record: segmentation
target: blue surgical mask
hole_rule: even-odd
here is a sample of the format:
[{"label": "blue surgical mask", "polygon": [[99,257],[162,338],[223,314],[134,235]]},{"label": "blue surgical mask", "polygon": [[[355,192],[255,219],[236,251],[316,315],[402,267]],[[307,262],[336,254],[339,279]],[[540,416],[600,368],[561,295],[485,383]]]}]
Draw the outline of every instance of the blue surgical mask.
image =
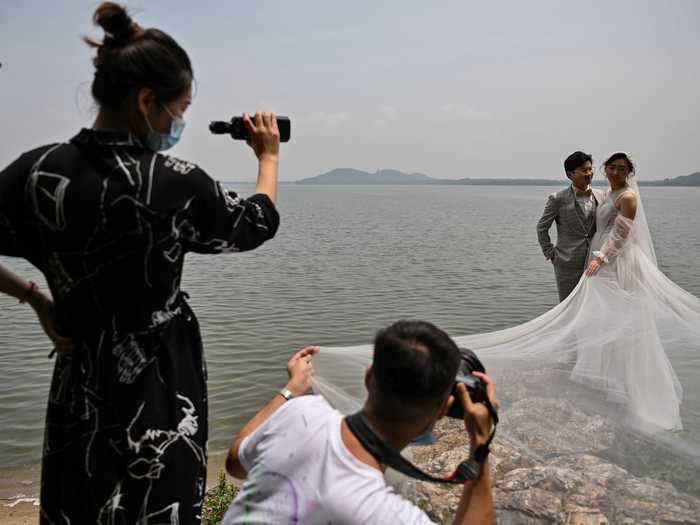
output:
[{"label": "blue surgical mask", "polygon": [[153,129],[149,121],[147,116],[144,115],[146,121],[149,128],[149,131],[146,137],[145,142],[146,147],[155,152],[163,151],[172,148],[177,144],[181,137],[185,126],[185,122],[182,118],[174,116],[163,104],[163,108],[172,119],[169,133],[161,133]]}]

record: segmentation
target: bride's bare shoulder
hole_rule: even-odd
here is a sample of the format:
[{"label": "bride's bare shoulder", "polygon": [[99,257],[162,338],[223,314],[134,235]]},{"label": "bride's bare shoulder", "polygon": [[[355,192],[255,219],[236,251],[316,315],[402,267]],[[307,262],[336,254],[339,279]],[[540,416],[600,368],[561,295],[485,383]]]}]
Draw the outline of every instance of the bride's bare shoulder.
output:
[{"label": "bride's bare shoulder", "polygon": [[619,194],[615,199],[615,203],[620,203],[625,200],[629,202],[634,200],[636,203],[637,197],[637,193],[632,189],[626,189]]},{"label": "bride's bare shoulder", "polygon": [[622,215],[630,219],[634,219],[636,214],[637,206],[637,194],[632,190],[626,190],[619,195],[615,202],[615,205]]}]

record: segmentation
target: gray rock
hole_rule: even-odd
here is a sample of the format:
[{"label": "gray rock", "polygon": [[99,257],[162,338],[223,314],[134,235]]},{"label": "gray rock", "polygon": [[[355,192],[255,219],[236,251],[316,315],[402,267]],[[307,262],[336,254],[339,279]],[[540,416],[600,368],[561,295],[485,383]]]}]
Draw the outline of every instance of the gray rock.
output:
[{"label": "gray rock", "polygon": [[558,399],[528,398],[516,402],[502,413],[499,433],[521,442],[522,450],[526,450],[529,454],[541,457],[550,457],[555,455],[577,453],[596,453],[609,448],[615,437],[610,421],[600,415],[591,416],[586,414],[566,400]]},{"label": "gray rock", "polygon": [[[529,516],[568,523],[573,510],[581,519],[594,520],[605,518],[609,524],[643,523],[656,524],[670,523],[699,524],[700,500],[681,493],[668,482],[632,476],[625,470],[594,456],[584,455],[580,456],[564,456],[550,460],[542,466],[513,470],[496,482],[498,493],[497,508],[509,511],[517,511]],[[542,509],[548,495],[552,498],[546,513]],[[557,496],[562,501],[560,507],[555,504]]]},{"label": "gray rock", "polygon": [[[521,400],[503,413],[503,424],[492,447],[491,462],[494,480],[494,495],[499,523],[507,525],[533,525],[563,523],[575,525],[660,524],[700,524],[700,499],[682,493],[669,482],[633,475],[625,469],[593,454],[603,452],[614,436],[607,429],[604,418],[584,414],[563,401],[537,400]],[[462,421],[443,420],[436,426],[435,433],[439,440],[434,446],[412,449],[413,460],[422,468],[434,474],[446,474],[468,455],[468,445]],[[451,523],[460,498],[461,487],[415,482],[414,498],[436,523]],[[550,414],[552,423],[537,429],[527,427],[535,411],[538,415],[533,418],[541,423],[546,420],[545,414]],[[540,436],[540,440],[530,439],[532,434]]]}]

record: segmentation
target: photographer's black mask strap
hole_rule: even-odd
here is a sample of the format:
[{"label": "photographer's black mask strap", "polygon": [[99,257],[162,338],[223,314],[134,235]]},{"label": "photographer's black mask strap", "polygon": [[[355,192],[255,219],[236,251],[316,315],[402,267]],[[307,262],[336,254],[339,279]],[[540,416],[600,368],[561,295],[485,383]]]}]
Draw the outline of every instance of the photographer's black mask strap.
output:
[{"label": "photographer's black mask strap", "polygon": [[392,447],[387,444],[372,430],[366,417],[361,411],[346,417],[345,421],[351,431],[367,451],[380,462],[409,477],[423,481],[441,483],[464,484],[472,483],[479,478],[482,465],[489,453],[489,446],[495,434],[495,424],[499,421],[496,413],[487,398],[486,403],[494,422],[494,428],[486,444],[477,448],[474,453],[474,457],[468,459],[462,462],[453,473],[442,478],[435,477],[426,473],[411,463]]}]

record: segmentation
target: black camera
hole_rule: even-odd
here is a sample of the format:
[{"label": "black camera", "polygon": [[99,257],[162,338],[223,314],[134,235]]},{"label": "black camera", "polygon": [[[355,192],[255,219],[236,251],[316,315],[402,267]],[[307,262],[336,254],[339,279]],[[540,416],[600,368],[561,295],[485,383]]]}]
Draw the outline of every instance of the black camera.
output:
[{"label": "black camera", "polygon": [[447,416],[462,419],[464,416],[464,408],[458,396],[456,388],[459,383],[463,383],[466,387],[472,402],[485,402],[487,399],[486,387],[482,380],[471,373],[475,371],[485,373],[485,368],[474,352],[466,348],[460,348],[461,359],[452,393],[455,399],[448,411]]},{"label": "black camera", "polygon": [[[498,422],[498,415],[487,395],[485,382],[473,375],[473,371],[485,373],[485,368],[473,351],[465,348],[459,348],[461,359],[452,393],[457,396],[456,388],[459,383],[465,384],[472,402],[483,402],[489,412],[492,422],[492,426],[489,438],[485,443],[478,446],[472,451],[472,456],[461,462],[452,474],[440,477],[426,473],[414,465],[397,450],[387,443],[375,433],[362,410],[345,418],[346,423],[351,431],[367,451],[380,462],[391,467],[407,476],[424,481],[443,483],[464,484],[473,482],[479,478],[484,463],[489,454],[491,443],[495,435]],[[460,400],[456,399],[451,406],[448,412],[448,417],[464,418],[464,409]]]},{"label": "black camera", "polygon": [[[250,136],[243,120],[243,117],[237,116],[228,121],[212,121],[209,126],[210,132],[214,134],[229,134],[233,139],[240,140],[248,140]],[[291,122],[289,118],[285,116],[277,116],[276,119],[280,134],[280,142],[289,142],[291,131]]]}]

